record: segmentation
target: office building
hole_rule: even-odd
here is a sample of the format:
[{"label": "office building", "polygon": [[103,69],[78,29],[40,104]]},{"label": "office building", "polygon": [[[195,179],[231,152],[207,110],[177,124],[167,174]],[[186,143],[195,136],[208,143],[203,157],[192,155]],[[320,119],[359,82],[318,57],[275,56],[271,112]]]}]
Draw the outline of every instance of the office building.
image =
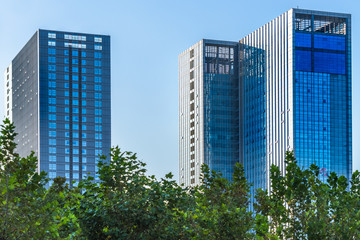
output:
[{"label": "office building", "polygon": [[96,174],[96,164],[99,159],[99,154],[109,155],[111,140],[110,48],[110,36],[68,32],[44,30],[38,30],[15,57],[5,72],[6,96],[6,114],[14,123],[18,134],[16,138],[17,152],[22,156],[26,156],[33,150],[38,158],[38,171],[46,171],[49,177],[53,178],[58,176],[65,177],[68,183],[77,182],[88,175],[98,178]]},{"label": "office building", "polygon": [[[199,165],[206,163],[213,169],[222,171],[228,179],[233,161],[244,164],[247,180],[254,184],[251,193],[254,197],[256,188],[270,188],[269,171],[272,164],[278,165],[285,174],[285,151],[293,150],[300,166],[306,168],[315,162],[320,168],[321,179],[326,180],[328,174],[333,171],[349,178],[352,172],[351,76],[351,16],[346,14],[298,9],[291,9],[240,40],[238,43],[207,40],[202,40],[179,56],[180,80],[180,109],[179,113],[180,123],[180,183],[187,185],[199,184]],[[227,71],[221,59],[225,42],[233,46],[235,58]],[[211,55],[214,61],[213,71],[209,65],[210,57],[207,53],[208,43],[215,43],[219,45]],[[192,104],[192,85],[195,90],[194,108]],[[191,113],[195,114],[195,127],[192,123]],[[217,84],[230,86],[219,89]],[[207,82],[207,76],[211,76],[212,82]]]},{"label": "office building", "polygon": [[195,185],[200,183],[200,168],[203,163],[207,164],[211,169],[221,171],[225,177],[231,178],[233,165],[239,161],[239,94],[238,63],[238,43],[233,42],[206,40],[202,40],[189,49],[182,53],[179,58],[180,74],[180,113],[180,183],[187,185]]}]

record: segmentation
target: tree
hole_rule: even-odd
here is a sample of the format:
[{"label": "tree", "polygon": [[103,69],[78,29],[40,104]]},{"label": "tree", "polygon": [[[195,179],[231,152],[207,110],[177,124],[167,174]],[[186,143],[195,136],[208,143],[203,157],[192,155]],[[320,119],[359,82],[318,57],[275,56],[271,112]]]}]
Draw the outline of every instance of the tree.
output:
[{"label": "tree", "polygon": [[192,196],[188,194],[184,189],[177,185],[170,174],[160,181],[157,181],[154,176],[146,176],[145,163],[138,160],[136,154],[129,152],[123,152],[117,147],[112,149],[111,154],[111,161],[106,161],[104,155],[98,165],[99,169],[98,174],[101,181],[95,182],[90,176],[86,181],[79,183],[79,191],[84,193],[79,198],[79,204],[75,212],[82,230],[82,236],[89,239],[177,239],[179,233],[174,231],[172,213],[173,209],[186,209],[190,203]]},{"label": "tree", "polygon": [[319,176],[320,168],[313,164],[310,168],[304,170],[299,167],[295,158],[292,152],[287,152],[286,157],[286,176],[282,174],[277,166],[271,166],[271,194],[269,195],[267,191],[259,189],[257,192],[255,208],[257,213],[256,222],[256,232],[258,236],[267,239],[354,239],[360,238],[360,204],[359,191],[360,181],[358,170],[354,173],[350,182],[350,187],[347,180],[344,176],[338,177],[335,173],[331,173],[326,182],[321,181]]},{"label": "tree", "polygon": [[195,200],[194,204],[184,211],[177,211],[183,217],[183,235],[187,239],[249,239],[254,237],[251,231],[253,227],[254,221],[252,214],[249,210],[249,185],[246,180],[244,174],[244,167],[240,164],[235,164],[232,182],[222,177],[221,173],[216,171],[212,171],[205,165],[202,166],[202,184],[194,190]]},{"label": "tree", "polygon": [[[1,128],[0,145],[0,239],[55,239],[60,238],[61,233],[60,229],[68,224],[67,218],[57,214],[62,212],[61,207],[58,201],[60,194],[63,190],[57,189],[65,183],[59,179],[54,180],[55,184],[49,191],[45,187],[49,180],[44,172],[37,173],[37,160],[33,151],[28,157],[21,157],[15,152],[16,146],[14,141],[16,136],[14,125],[6,118]],[[67,237],[63,235],[62,238]],[[76,230],[72,229],[72,232]]]}]

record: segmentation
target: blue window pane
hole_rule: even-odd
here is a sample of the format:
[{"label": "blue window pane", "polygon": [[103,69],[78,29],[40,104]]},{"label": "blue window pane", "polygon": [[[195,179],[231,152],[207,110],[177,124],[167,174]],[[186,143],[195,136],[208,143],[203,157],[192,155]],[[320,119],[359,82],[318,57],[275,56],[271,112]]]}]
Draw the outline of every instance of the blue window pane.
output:
[{"label": "blue window pane", "polygon": [[303,33],[295,33],[295,46],[298,47],[306,47],[311,48],[311,34]]},{"label": "blue window pane", "polygon": [[314,47],[316,48],[323,49],[336,50],[345,51],[345,37],[339,36],[324,35],[320,35],[316,34],[315,36],[314,34]]},{"label": "blue window pane", "polygon": [[314,68],[315,72],[331,73],[338,74],[345,74],[345,55],[343,54],[331,53],[319,52],[315,52],[314,55]]},{"label": "blue window pane", "polygon": [[51,48],[48,49],[48,54],[51,55],[55,55],[56,54],[56,50]]},{"label": "blue window pane", "polygon": [[305,51],[297,50],[295,51],[296,57],[295,55],[296,66],[296,70],[301,71],[311,71],[311,52],[309,51]]}]

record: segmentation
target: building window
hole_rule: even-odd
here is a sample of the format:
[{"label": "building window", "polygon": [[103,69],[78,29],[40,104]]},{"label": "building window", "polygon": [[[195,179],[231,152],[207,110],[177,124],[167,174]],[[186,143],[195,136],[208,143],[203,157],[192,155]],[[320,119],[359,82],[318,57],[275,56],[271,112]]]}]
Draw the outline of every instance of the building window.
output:
[{"label": "building window", "polygon": [[101,61],[99,60],[95,60],[94,63],[95,66],[97,67],[101,67]]},{"label": "building window", "polygon": [[100,117],[95,117],[95,123],[102,123],[102,118]]},{"label": "building window", "polygon": [[56,90],[52,89],[49,89],[49,96],[56,96]]},{"label": "building window", "polygon": [[94,45],[94,49],[97,50],[102,50],[102,46],[100,45]]},{"label": "building window", "polygon": [[56,144],[56,139],[49,139],[49,145],[51,145],[55,146]]},{"label": "building window", "polygon": [[55,55],[56,53],[56,49],[54,48],[49,48],[48,50],[48,54],[51,55]]},{"label": "building window", "polygon": [[95,101],[95,107],[102,107],[102,102],[100,101]]},{"label": "building window", "polygon": [[95,68],[95,74],[97,75],[101,75],[101,69],[99,69]]},{"label": "building window", "polygon": [[101,93],[95,93],[95,99],[101,99],[102,97]]},{"label": "building window", "polygon": [[48,46],[56,46],[56,42],[54,41],[48,41]]},{"label": "building window", "polygon": [[95,83],[101,83],[101,77],[99,77],[95,76]]},{"label": "building window", "polygon": [[56,120],[56,115],[54,114],[49,114],[49,120],[57,121]]},{"label": "building window", "polygon": [[77,48],[86,49],[86,44],[72,43],[65,42],[64,45],[64,47],[70,47]]},{"label": "building window", "polygon": [[65,34],[64,37],[64,39],[70,40],[85,41],[86,41],[86,36],[76,35]]},{"label": "building window", "polygon": [[48,73],[48,79],[50,79],[55,80],[56,78],[56,73]]},{"label": "building window", "polygon": [[49,106],[49,113],[55,113],[56,111],[56,106]]},{"label": "building window", "polygon": [[56,162],[56,156],[52,155],[49,156],[49,161],[52,162]]},{"label": "building window", "polygon": [[56,178],[56,172],[49,172],[49,178]]},{"label": "building window", "polygon": [[48,65],[48,70],[51,71],[56,71],[56,66],[54,65]]},{"label": "building window", "polygon": [[102,38],[100,37],[94,37],[94,42],[97,42],[101,43],[102,42]]},{"label": "building window", "polygon": [[51,63],[56,63],[56,57],[48,57],[48,62]]},{"label": "building window", "polygon": [[56,131],[49,131],[49,137],[56,137]]}]

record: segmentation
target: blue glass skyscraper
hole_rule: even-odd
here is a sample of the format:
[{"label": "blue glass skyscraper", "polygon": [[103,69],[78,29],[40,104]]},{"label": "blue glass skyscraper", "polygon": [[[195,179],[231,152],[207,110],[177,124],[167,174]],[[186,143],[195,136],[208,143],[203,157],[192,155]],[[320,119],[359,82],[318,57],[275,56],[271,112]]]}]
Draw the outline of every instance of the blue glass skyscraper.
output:
[{"label": "blue glass skyscraper", "polygon": [[200,183],[200,168],[203,163],[207,164],[211,169],[221,171],[226,178],[231,178],[234,164],[239,161],[239,90],[238,67],[238,42],[206,40],[204,39],[180,55],[179,59],[180,63],[180,175],[180,183],[187,185],[195,185]]},{"label": "blue glass skyscraper", "polygon": [[[194,81],[195,86],[199,84],[198,96],[199,122],[205,122],[199,128],[198,141],[205,143],[199,146],[199,152],[210,150],[213,155],[221,149],[222,140],[215,140],[220,134],[222,139],[230,139],[233,135],[220,129],[225,125],[215,119],[232,119],[240,124],[238,129],[232,127],[233,133],[237,131],[238,137],[238,161],[244,164],[246,177],[254,186],[250,192],[254,196],[256,188],[270,188],[269,173],[271,164],[279,166],[285,175],[285,151],[293,150],[300,166],[307,168],[314,162],[320,167],[322,180],[325,180],[328,174],[333,171],[349,178],[352,172],[351,80],[351,16],[346,14],[296,9],[291,9],[234,44],[234,49],[238,49],[236,61],[238,70],[234,71],[233,79],[238,79],[238,84],[228,89],[223,89],[223,95],[232,96],[232,90],[238,90],[238,94],[232,98],[238,101],[236,117],[232,116],[236,111],[229,111],[230,102],[224,102],[223,108],[218,108],[210,119],[206,114],[207,109],[214,109],[211,101],[207,101],[209,92],[211,99],[221,100],[217,91],[208,92],[206,82],[206,66],[205,46],[199,48],[199,43],[180,55],[180,183],[188,184],[187,173],[192,171],[186,163],[191,163],[191,151],[187,153],[189,134],[191,125],[187,125],[186,112],[191,103],[185,101],[189,94],[187,86],[192,81],[187,76],[192,71],[189,67],[190,58],[186,55],[193,51],[199,63],[198,74]],[[211,165],[214,160],[205,154],[200,154],[193,160]],[[213,140],[212,149],[206,147],[206,135]],[[226,157],[218,157],[215,162],[227,163]],[[234,151],[223,151],[223,156],[230,156]],[[209,129],[204,127],[208,125],[215,126]],[[218,62],[214,69],[220,69]],[[226,177],[231,177],[224,171]],[[223,171],[214,167],[210,168]],[[224,85],[227,81],[221,81]]]},{"label": "blue glass skyscraper", "polygon": [[110,66],[110,36],[68,32],[44,30],[38,30],[13,60],[5,72],[6,92],[6,114],[14,123],[18,134],[16,141],[18,145],[17,150],[21,156],[25,156],[34,151],[39,160],[38,170],[47,172],[50,178],[58,176],[65,177],[68,183],[77,182],[89,174],[97,179],[96,172],[96,164],[99,159],[99,154],[108,155],[111,143]]}]

